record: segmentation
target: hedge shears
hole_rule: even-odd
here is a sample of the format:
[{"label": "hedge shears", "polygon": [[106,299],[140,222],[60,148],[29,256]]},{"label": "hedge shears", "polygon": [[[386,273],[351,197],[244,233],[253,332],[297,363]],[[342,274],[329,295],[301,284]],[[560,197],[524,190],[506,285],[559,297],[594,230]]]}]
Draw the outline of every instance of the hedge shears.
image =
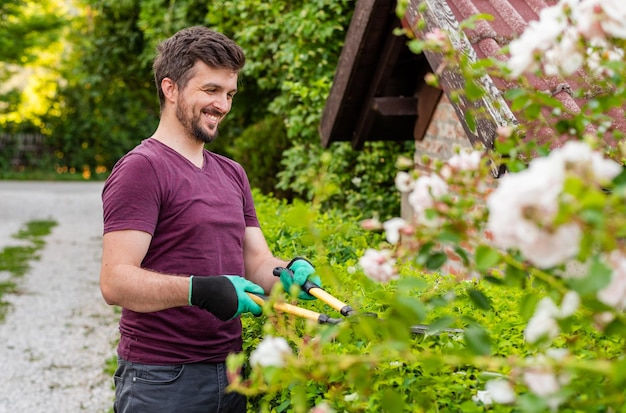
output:
[{"label": "hedge shears", "polygon": [[[329,293],[320,286],[308,280],[301,286],[303,291],[317,298],[346,317],[357,314],[350,305],[340,300]],[[343,321],[343,319],[330,317],[329,315],[320,313],[283,302],[277,302],[273,304],[276,310],[314,321],[320,324],[337,324]],[[410,327],[410,331],[415,334],[424,334],[429,333],[429,325],[418,324]],[[268,300],[267,296],[248,293],[257,304],[261,305]],[[287,271],[292,273],[291,270],[281,267],[276,267],[273,271],[273,275],[278,277],[282,271]],[[463,329],[449,329],[440,330],[443,332],[450,333],[462,333]],[[376,315],[367,312],[367,315]]]}]

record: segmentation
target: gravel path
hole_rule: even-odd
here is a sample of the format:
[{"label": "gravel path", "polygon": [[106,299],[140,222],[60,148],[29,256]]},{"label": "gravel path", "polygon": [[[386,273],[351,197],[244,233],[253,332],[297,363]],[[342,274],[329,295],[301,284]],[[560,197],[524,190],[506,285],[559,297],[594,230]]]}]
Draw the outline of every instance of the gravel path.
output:
[{"label": "gravel path", "polygon": [[[17,279],[19,293],[3,296],[12,304],[4,322],[0,322],[0,373],[2,377],[0,388],[0,412],[108,412],[113,400],[112,378],[103,372],[106,360],[115,354],[115,341],[117,337],[117,315],[112,307],[106,305],[100,294],[98,281],[102,227],[100,194],[102,183],[22,182],[0,181],[0,250],[9,245],[19,245],[19,241],[11,238],[27,221],[51,219],[59,223],[45,239],[46,245],[40,253],[40,260],[32,262],[30,272]],[[6,280],[9,275],[0,271],[0,280]]]}]

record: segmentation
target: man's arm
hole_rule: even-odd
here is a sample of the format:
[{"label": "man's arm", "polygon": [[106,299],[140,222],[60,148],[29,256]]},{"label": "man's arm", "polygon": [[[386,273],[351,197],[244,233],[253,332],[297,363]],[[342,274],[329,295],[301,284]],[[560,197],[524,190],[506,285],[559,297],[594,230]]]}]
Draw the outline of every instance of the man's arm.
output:
[{"label": "man's arm", "polygon": [[245,277],[249,280],[263,287],[266,293],[270,293],[274,284],[281,281],[272,274],[275,267],[285,267],[289,262],[275,257],[270,250],[263,234],[259,227],[247,227],[245,232],[244,247]]},{"label": "man's arm", "polygon": [[141,268],[141,263],[146,254],[151,241],[151,235],[143,231],[125,230],[106,233],[103,237],[102,259],[100,277],[100,286],[102,295],[107,303],[111,305],[118,305],[137,312],[150,312],[175,307],[188,305],[189,283],[189,277],[175,276],[153,272]]}]

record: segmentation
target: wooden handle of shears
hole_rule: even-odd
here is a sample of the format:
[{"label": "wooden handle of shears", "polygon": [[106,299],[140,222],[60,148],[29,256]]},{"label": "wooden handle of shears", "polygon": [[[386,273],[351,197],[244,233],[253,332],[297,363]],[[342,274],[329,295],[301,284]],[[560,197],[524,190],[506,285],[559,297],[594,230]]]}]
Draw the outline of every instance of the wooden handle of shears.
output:
[{"label": "wooden handle of shears", "polygon": [[[307,281],[303,286],[303,290],[309,294],[319,299],[334,309],[340,312],[343,316],[349,315],[353,311],[351,307],[347,304],[341,301],[320,287],[311,282]],[[313,286],[306,286],[310,283]]]},{"label": "wooden handle of shears", "polygon": [[[300,317],[315,321],[321,324],[326,323],[331,323],[335,324],[337,321],[324,314],[318,313],[314,311],[299,307],[291,304],[280,302],[274,302],[273,308],[279,311],[291,314]],[[250,298],[258,304],[262,306],[267,298],[267,297],[251,293],[247,293]]]}]

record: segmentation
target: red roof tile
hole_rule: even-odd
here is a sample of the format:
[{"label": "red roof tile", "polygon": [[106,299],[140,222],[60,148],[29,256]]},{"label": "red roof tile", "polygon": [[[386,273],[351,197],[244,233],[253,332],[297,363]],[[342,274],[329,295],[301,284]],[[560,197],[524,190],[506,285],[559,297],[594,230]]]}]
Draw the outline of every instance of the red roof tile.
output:
[{"label": "red roof tile", "polygon": [[[415,27],[415,13],[420,3],[428,3],[432,13],[437,14],[437,19],[444,20],[453,25],[479,13],[489,14],[494,17],[492,21],[481,20],[476,23],[475,28],[465,32],[478,58],[495,57],[503,61],[508,58],[500,53],[501,49],[522,33],[531,21],[539,20],[539,14],[542,9],[557,4],[558,0],[410,0],[409,8],[405,17],[408,21],[410,27]],[[578,72],[572,79],[565,79],[554,77],[543,77],[529,76],[528,79],[532,86],[539,90],[548,92],[561,101],[566,108],[579,112],[585,100],[576,100],[573,96],[573,91],[578,90],[582,85],[573,81],[574,78],[588,80],[589,76],[582,72]],[[615,126],[622,131],[626,131],[626,123],[623,110],[613,110]],[[492,79],[495,86],[501,91],[516,86],[514,83],[501,79]],[[551,135],[552,147],[557,146],[568,137],[555,138]],[[542,141],[547,138],[544,133],[538,132],[531,137]],[[490,144],[488,137],[484,136],[478,139],[484,144]],[[431,66],[435,66],[429,56]],[[432,26],[425,30],[431,30]]]}]

